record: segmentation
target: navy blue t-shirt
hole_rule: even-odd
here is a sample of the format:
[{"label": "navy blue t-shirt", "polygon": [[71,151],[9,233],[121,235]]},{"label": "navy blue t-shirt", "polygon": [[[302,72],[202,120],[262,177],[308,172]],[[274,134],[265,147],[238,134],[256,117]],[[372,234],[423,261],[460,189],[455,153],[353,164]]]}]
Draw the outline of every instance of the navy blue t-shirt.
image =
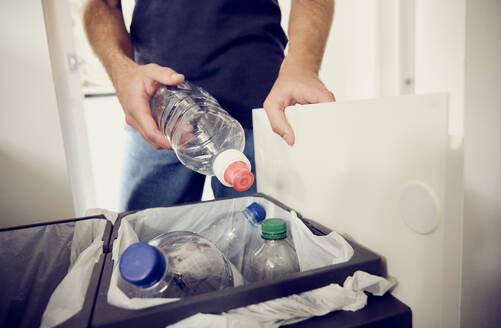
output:
[{"label": "navy blue t-shirt", "polygon": [[287,43],[287,39],[280,25],[281,15],[277,0],[136,0],[131,27],[131,37],[134,49],[135,61],[140,64],[154,63],[171,68],[185,75],[186,79],[204,88],[216,98],[224,108],[246,128],[252,127],[251,112],[252,108],[262,107],[264,101],[277,77],[284,55],[284,49]]}]

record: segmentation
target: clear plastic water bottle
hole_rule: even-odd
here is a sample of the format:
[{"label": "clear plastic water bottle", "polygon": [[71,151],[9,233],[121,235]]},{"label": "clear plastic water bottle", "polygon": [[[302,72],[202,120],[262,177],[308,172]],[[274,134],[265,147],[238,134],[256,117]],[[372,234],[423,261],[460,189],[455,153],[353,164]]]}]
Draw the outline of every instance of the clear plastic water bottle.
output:
[{"label": "clear plastic water bottle", "polygon": [[258,281],[276,278],[288,273],[299,272],[300,270],[298,259],[294,247],[287,241],[287,223],[282,219],[274,219],[265,219],[261,224],[263,244],[253,255],[250,259],[249,267],[247,269],[244,276],[248,281]]},{"label": "clear plastic water bottle", "polygon": [[159,236],[147,243],[143,242],[134,243],[127,248],[120,257],[119,268],[120,275],[119,286],[129,297],[136,297],[145,298],[160,297],[177,298],[215,291],[234,286],[234,278],[230,263],[218,249],[210,241],[195,233],[184,231],[170,232]]},{"label": "clear plastic water bottle", "polygon": [[214,219],[213,223],[201,231],[200,234],[216,244],[219,249],[239,270],[243,270],[244,257],[252,251],[258,244],[259,239],[259,223],[264,220],[266,213],[264,208],[254,201],[242,211],[236,211],[228,213],[224,213]]},{"label": "clear plastic water bottle", "polygon": [[215,175],[222,184],[234,188],[239,191],[247,190],[254,183],[254,177],[251,171],[251,165],[246,156],[242,153],[245,143],[245,137],[243,129],[239,122],[230,116],[211,95],[201,88],[185,81],[177,86],[160,86],[149,100],[152,114],[160,129],[166,136],[181,162],[188,168],[205,175]]}]

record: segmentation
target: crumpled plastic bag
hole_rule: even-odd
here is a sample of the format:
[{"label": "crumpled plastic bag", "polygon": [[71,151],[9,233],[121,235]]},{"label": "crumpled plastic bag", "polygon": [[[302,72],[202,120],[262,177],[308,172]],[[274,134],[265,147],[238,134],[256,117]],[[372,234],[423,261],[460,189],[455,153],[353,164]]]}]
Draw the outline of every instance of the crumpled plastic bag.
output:
[{"label": "crumpled plastic bag", "polygon": [[234,309],[221,314],[207,314],[199,313],[167,327],[170,328],[217,328],[221,327],[232,328],[274,328],[302,321],[315,316],[321,316],[337,310],[358,311],[367,305],[367,296],[364,291],[381,297],[397,283],[393,280],[381,277],[361,271],[356,271],[353,276],[347,277],[343,286],[332,284],[306,292]]}]

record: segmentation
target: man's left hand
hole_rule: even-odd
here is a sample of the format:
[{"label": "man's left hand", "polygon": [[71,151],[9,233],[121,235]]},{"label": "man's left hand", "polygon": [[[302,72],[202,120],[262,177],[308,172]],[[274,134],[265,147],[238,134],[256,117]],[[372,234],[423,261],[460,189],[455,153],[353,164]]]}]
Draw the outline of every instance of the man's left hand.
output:
[{"label": "man's left hand", "polygon": [[273,131],[283,138],[287,144],[293,145],[295,141],[295,136],[292,128],[285,117],[285,107],[297,104],[310,104],[335,101],[334,94],[328,90],[319,78],[317,72],[301,66],[300,64],[294,63],[292,59],[286,57],[281,67],[279,75],[264,103],[264,107],[271,125]]}]

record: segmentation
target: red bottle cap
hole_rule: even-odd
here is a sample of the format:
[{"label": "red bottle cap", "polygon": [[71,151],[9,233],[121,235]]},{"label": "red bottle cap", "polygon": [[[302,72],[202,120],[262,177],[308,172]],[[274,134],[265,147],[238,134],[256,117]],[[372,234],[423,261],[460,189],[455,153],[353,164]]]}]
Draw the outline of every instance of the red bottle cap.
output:
[{"label": "red bottle cap", "polygon": [[224,174],[224,178],[227,183],[233,186],[235,190],[240,191],[244,191],[250,188],[254,181],[254,175],[250,171],[246,163],[242,161],[237,161],[230,164],[226,169]]}]

